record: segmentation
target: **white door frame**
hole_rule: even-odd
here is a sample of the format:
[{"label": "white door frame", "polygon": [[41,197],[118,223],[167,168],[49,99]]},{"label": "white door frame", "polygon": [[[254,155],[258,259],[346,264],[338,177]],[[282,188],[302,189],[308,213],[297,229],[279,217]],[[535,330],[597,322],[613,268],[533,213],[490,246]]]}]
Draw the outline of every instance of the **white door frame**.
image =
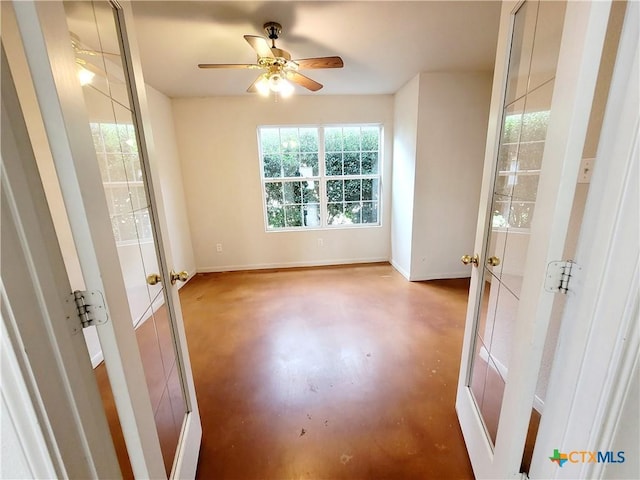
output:
[{"label": "white door frame", "polygon": [[[104,292],[109,318],[109,322],[96,326],[107,370],[134,475],[138,478],[166,478],[161,449],[129,308],[128,301],[113,237],[105,198],[81,88],[75,76],[75,62],[66,25],[66,16],[61,2],[15,1],[13,5],[55,165],[87,289]],[[188,355],[180,355],[178,359],[185,375],[188,410],[171,475],[185,478],[194,477],[201,438],[201,426]],[[133,99],[141,105],[142,121],[137,126],[145,132],[141,137],[143,149],[151,150],[151,135],[145,120],[148,116],[140,70],[139,59],[133,58],[133,69],[128,72],[134,87]],[[128,34],[130,45],[135,41],[129,4],[120,4],[119,18]],[[186,340],[182,319],[178,317],[174,330],[181,352],[186,352]],[[158,204],[160,236],[168,237],[160,198],[150,191],[152,200]],[[168,288],[174,304],[180,305],[176,288]],[[169,271],[165,256],[160,274],[167,280]]]},{"label": "white door frame", "polygon": [[[576,295],[568,297],[565,308],[545,405],[532,462],[530,478],[601,478],[605,463],[566,463],[561,469],[547,458],[557,449],[561,452],[582,451],[605,451],[626,446],[611,445],[632,377],[634,365],[640,361],[639,291],[640,287],[640,225],[639,208],[640,108],[640,3],[628,2],[601,133],[592,181],[590,187],[575,259],[583,268],[577,280]],[[635,446],[627,446],[627,461],[639,451],[637,441]],[[620,464],[608,466],[614,474]]]},{"label": "white door frame", "polygon": [[10,463],[22,456],[32,478],[120,478],[121,473],[74,302],[68,302],[71,290],[26,127],[8,63],[3,48],[1,69],[2,105],[1,177],[2,181],[2,275],[0,283],[2,314],[2,399],[10,418],[3,417],[2,422],[10,422],[17,435],[19,451],[3,451],[4,462]]},{"label": "white door frame", "polygon": [[[75,65],[63,5],[59,2],[15,1],[14,7],[54,161],[87,289],[104,292],[111,320],[97,329],[131,464],[136,477],[153,478],[166,477],[159,441],[119,263],[101,183],[101,179],[81,88],[75,76]],[[155,235],[159,248],[159,267],[173,316],[172,328],[177,345],[177,361],[183,381],[187,409],[170,477],[179,478],[195,478],[202,433],[200,418],[177,287],[170,285],[170,270],[181,271],[181,266],[173,266],[169,243],[169,231],[165,218],[162,197],[152,186],[160,186],[159,174],[154,158],[153,138],[130,3],[113,1],[128,61],[124,63],[132,86],[131,99],[136,118],[137,133],[143,158],[150,200],[157,214],[154,218]]]},{"label": "white door frame", "polygon": [[130,61],[126,64],[128,77],[133,86],[132,100],[137,117],[138,137],[141,144],[141,151],[146,151],[146,157],[149,161],[147,173],[148,177],[147,186],[152,203],[157,214],[155,218],[160,233],[156,232],[156,241],[159,246],[159,266],[169,300],[169,307],[173,314],[173,333],[178,344],[177,355],[177,362],[181,367],[185,390],[185,399],[188,412],[185,419],[177,448],[177,453],[170,476],[172,478],[195,478],[196,471],[202,436],[202,429],[191,364],[177,286],[173,286],[169,281],[171,270],[181,271],[184,266],[175,265],[171,254],[169,228],[167,224],[163,199],[159,191],[161,183],[158,169],[155,162],[155,148],[145,87],[131,6],[128,1],[115,2],[121,8],[118,12],[126,50],[130,56]]},{"label": "white door frame", "polygon": [[[533,403],[543,349],[554,296],[544,290],[547,265],[562,258],[578,173],[609,14],[610,1],[593,2],[568,2],[566,12],[550,117],[539,185],[539,193],[536,205],[536,217],[533,222],[514,334],[511,357],[494,449],[487,437],[470,389],[467,385],[475,330],[475,311],[482,277],[480,269],[473,269],[458,388],[456,407],[476,478],[520,478],[520,466]],[[503,2],[490,117],[475,252],[484,252],[497,151],[499,131],[506,87],[505,83],[514,12],[521,2]]]}]

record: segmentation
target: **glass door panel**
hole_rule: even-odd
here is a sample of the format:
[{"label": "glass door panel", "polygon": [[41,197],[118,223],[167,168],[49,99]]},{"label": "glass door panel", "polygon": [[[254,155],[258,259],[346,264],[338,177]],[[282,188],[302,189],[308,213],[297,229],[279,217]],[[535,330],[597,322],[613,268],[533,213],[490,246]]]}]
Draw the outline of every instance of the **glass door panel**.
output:
[{"label": "glass door panel", "polygon": [[485,279],[483,295],[483,304],[481,308],[475,342],[475,349],[470,386],[479,409],[483,416],[487,432],[494,443],[497,430],[501,400],[507,373],[507,361],[509,353],[510,339],[513,333],[513,321],[515,317],[518,304],[515,296],[489,272],[485,272]]},{"label": "glass door panel", "polygon": [[535,41],[533,45],[529,75],[528,90],[530,92],[534,90],[539,86],[555,78],[566,6],[566,2],[560,1],[541,1],[538,6],[535,36]]},{"label": "glass door panel", "polygon": [[[549,294],[545,275],[549,262],[563,258],[570,226],[571,202],[579,169],[579,152],[584,148],[589,122],[587,107],[592,104],[598,76],[600,55],[611,6],[610,2],[553,2],[526,0],[502,3],[487,148],[482,197],[479,210],[480,228],[477,232],[474,253],[462,256],[463,264],[473,264],[472,273],[456,402],[456,410],[476,478],[519,478],[530,461],[523,454],[535,442],[537,421],[542,404],[535,398],[537,380],[542,369],[544,343],[553,312],[554,296]],[[550,431],[542,421],[543,432]]]},{"label": "glass door panel", "polygon": [[484,278],[476,327],[474,355],[468,384],[484,423],[491,444],[495,444],[514,334],[523,275],[529,244],[529,233],[534,217],[538,184],[553,90],[565,4],[558,2],[540,2],[528,0],[524,2],[515,15],[511,54],[507,80],[507,90],[503,109],[501,137],[496,168],[489,231],[482,269]]},{"label": "glass door panel", "polygon": [[510,197],[511,203],[507,230],[499,233],[492,230],[492,235],[501,234],[505,236],[505,248],[501,262],[502,267],[500,279],[519,299],[525,260],[529,244],[529,231],[534,218],[539,175],[553,90],[553,81],[549,81],[526,95],[526,106],[522,118],[522,122],[516,166],[513,172],[514,180]]},{"label": "glass door panel", "polygon": [[137,128],[129,97],[116,20],[113,8],[109,2],[65,2],[65,9],[84,97],[110,215],[113,234],[142,361],[167,475],[171,473],[184,418],[187,410],[171,319],[167,306],[166,292],[159,278],[160,271],[152,208],[138,146]]},{"label": "glass door panel", "polygon": [[523,96],[526,92],[529,79],[529,69],[533,47],[536,26],[538,5],[536,1],[527,1],[521,6],[516,15],[513,30],[513,35],[511,41],[511,51],[507,81],[507,87],[505,101],[506,106]]}]

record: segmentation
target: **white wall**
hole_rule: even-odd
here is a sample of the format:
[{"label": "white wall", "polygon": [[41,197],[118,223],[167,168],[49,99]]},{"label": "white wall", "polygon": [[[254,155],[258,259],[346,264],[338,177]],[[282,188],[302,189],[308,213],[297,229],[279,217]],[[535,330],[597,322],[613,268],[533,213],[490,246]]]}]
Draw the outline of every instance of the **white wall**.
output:
[{"label": "white wall", "polygon": [[410,280],[465,277],[470,275],[469,267],[462,265],[459,259],[463,254],[472,254],[478,208],[491,90],[492,74],[483,72],[460,73],[422,73],[413,79],[396,94],[396,125],[393,174],[394,178],[392,234],[392,264]]},{"label": "white wall", "polygon": [[[388,261],[390,254],[390,184],[393,114],[393,96],[295,96],[275,103],[273,99],[250,96],[241,97],[181,98],[172,100],[179,156],[182,166],[187,207],[197,271],[217,271],[292,266],[333,264],[378,261]],[[262,192],[257,140],[257,126],[262,125],[375,123],[384,125],[384,140],[381,226],[303,231],[265,232]],[[222,252],[216,252],[216,244],[222,244]]]},{"label": "white wall", "polygon": [[464,277],[471,275],[468,267],[460,263],[460,256],[472,253],[474,242],[482,174],[492,80],[491,73],[466,73],[420,73],[420,106],[416,171],[416,190],[411,271],[411,280]]},{"label": "white wall", "polygon": [[182,170],[179,162],[172,108],[170,99],[147,84],[146,91],[154,143],[154,156],[152,160],[160,171],[160,185],[166,220],[169,227],[169,240],[173,265],[168,266],[178,271],[187,270],[190,274],[195,273],[196,268],[191,239],[191,233],[188,221]]},{"label": "white wall", "polygon": [[394,131],[392,188],[391,249],[391,264],[406,278],[410,278],[411,264],[413,219],[417,144],[418,136],[419,96],[420,89],[419,74],[401,88],[394,96]]}]

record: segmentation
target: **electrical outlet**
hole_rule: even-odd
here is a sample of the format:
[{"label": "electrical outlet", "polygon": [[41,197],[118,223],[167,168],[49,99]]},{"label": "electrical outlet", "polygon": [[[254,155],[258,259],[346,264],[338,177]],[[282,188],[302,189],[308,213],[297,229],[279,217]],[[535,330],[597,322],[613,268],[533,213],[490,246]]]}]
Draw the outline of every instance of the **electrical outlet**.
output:
[{"label": "electrical outlet", "polygon": [[223,249],[222,243],[217,243],[216,246],[216,250],[218,253],[222,253]]},{"label": "electrical outlet", "polygon": [[323,247],[324,243],[323,244],[323,239],[321,238],[319,238],[317,239],[318,247]]}]

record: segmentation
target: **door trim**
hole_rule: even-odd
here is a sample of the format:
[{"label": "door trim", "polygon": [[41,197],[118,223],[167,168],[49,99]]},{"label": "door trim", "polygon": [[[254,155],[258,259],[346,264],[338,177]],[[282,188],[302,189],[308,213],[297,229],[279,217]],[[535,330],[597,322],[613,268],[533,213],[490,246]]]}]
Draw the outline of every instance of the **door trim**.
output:
[{"label": "door trim", "polygon": [[109,222],[101,221],[109,215],[100,179],[100,174],[80,86],[67,66],[75,64],[67,30],[64,8],[61,2],[42,2],[30,0],[13,2],[19,28],[53,158],[62,189],[62,193],[87,290],[104,291],[110,321],[96,327],[102,348],[112,390],[127,393],[114,396],[134,475],[138,478],[166,478],[162,455],[151,403],[129,309],[127,296]]},{"label": "door trim", "polygon": [[[512,38],[515,24],[515,14],[526,0],[505,0],[502,4],[498,35],[488,127],[481,192],[480,196],[481,208],[479,209],[474,246],[474,253],[481,255],[486,251],[488,239],[487,233],[491,219],[491,208],[502,123]],[[473,322],[467,321],[464,334],[456,399],[455,406],[475,476],[480,479],[485,472],[490,472],[494,459],[494,451],[489,441],[483,441],[488,435],[471,390],[469,386],[472,366],[472,355],[465,353],[471,351],[475,340],[475,331],[480,312],[475,310],[480,301],[484,288],[481,284],[484,280],[484,257],[480,257],[479,268],[472,268],[470,287],[469,291],[475,295],[469,295],[466,318],[473,318]]]},{"label": "door trim", "polygon": [[[531,412],[553,297],[543,289],[547,264],[562,257],[570,212],[580,163],[607,24],[610,1],[597,2],[568,2],[566,12],[547,137],[543,157],[543,171],[540,177],[539,190],[546,192],[536,201],[536,218],[547,221],[534,220],[519,304],[509,369],[500,416],[495,446],[488,441],[474,401],[467,385],[470,367],[470,353],[477,320],[475,310],[483,277],[478,268],[472,272],[471,294],[464,339],[456,407],[476,478],[520,478],[520,466]],[[502,10],[496,66],[485,169],[475,248],[476,253],[484,252],[492,179],[497,159],[496,141],[502,110],[514,4],[505,2]]]},{"label": "door trim", "polygon": [[561,451],[586,450],[590,451],[609,450],[620,412],[640,349],[640,335],[638,324],[640,259],[640,220],[637,215],[640,142],[639,137],[640,123],[639,28],[640,3],[628,2],[595,164],[575,260],[584,267],[576,294],[567,299],[547,395],[550,401],[546,404],[533,457],[531,478],[600,478],[604,464],[584,463],[576,468],[559,468],[546,458],[557,448]]},{"label": "door trim", "polygon": [[169,228],[167,224],[163,199],[159,192],[161,182],[158,169],[153,161],[155,157],[155,148],[143,74],[140,61],[132,9],[129,2],[112,2],[117,8],[118,21],[123,35],[124,50],[130,55],[125,64],[132,88],[131,101],[136,119],[137,132],[142,152],[141,161],[148,163],[143,170],[148,179],[147,186],[149,190],[150,201],[153,206],[155,235],[158,248],[159,267],[162,275],[168,302],[167,307],[171,310],[172,316],[171,327],[178,346],[176,351],[177,361],[185,395],[186,413],[177,447],[170,478],[195,478],[196,471],[202,436],[202,429],[191,364],[189,356],[186,335],[177,285],[170,285],[170,270],[181,271],[183,266],[175,265],[171,254]]},{"label": "door trim", "polygon": [[[66,302],[71,289],[24,120],[3,45],[2,52],[2,163],[1,167],[3,223],[2,230],[2,279],[0,283],[3,327],[2,369],[3,401],[14,415],[28,414],[29,416],[12,417],[23,453],[35,478],[120,478],[121,473],[84,338],[80,332],[73,333],[69,319],[78,320],[75,306]],[[6,382],[13,377],[17,383],[5,389]]]},{"label": "door trim", "polygon": [[531,335],[531,345],[513,345],[510,372],[520,373],[508,376],[503,405],[506,418],[517,419],[514,428],[520,433],[518,442],[507,440],[508,421],[499,425],[497,439],[505,438],[504,457],[498,461],[511,462],[510,470],[519,471],[520,463],[530,419],[547,329],[554,301],[553,295],[545,291],[546,269],[550,262],[562,259],[582,155],[608,21],[611,2],[603,0],[596,2],[567,2],[565,20],[548,130],[543,157],[543,168],[538,188],[546,193],[536,201],[536,213],[544,222],[534,220],[530,244],[536,247],[528,251],[514,339],[523,335]]}]

